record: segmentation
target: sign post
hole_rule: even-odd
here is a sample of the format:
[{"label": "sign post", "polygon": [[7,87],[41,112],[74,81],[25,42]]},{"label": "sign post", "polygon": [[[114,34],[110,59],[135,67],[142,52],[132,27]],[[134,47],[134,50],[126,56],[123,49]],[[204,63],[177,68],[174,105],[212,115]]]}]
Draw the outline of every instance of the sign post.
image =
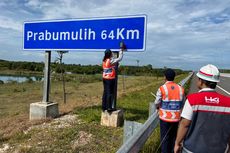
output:
[{"label": "sign post", "polygon": [[59,116],[58,104],[53,102],[51,102],[49,101],[50,85],[50,69],[51,55],[51,51],[45,51],[45,61],[44,78],[43,94],[43,98],[42,102],[31,103],[30,106],[30,120],[43,119],[45,119],[49,117],[55,118],[55,117]]},{"label": "sign post", "polygon": [[41,101],[46,103],[49,102],[50,85],[50,67],[51,55],[51,51],[45,51],[45,64],[44,75],[44,79],[43,94],[43,101]]},{"label": "sign post", "polygon": [[[115,111],[117,108],[116,109],[117,102],[117,93],[118,79],[118,68],[119,64],[118,66],[119,63],[117,63],[115,67],[116,74],[115,79],[114,94],[114,95],[112,103],[112,107]],[[115,54],[114,52],[116,59],[118,56],[118,52],[117,52]]]}]

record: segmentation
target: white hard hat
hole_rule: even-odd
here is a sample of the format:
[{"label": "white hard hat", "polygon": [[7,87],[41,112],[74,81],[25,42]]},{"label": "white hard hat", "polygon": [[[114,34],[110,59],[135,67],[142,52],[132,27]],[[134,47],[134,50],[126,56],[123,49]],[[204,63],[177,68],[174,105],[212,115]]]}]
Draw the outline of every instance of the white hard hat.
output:
[{"label": "white hard hat", "polygon": [[206,80],[212,82],[218,82],[220,81],[219,76],[220,78],[220,74],[219,71],[217,67],[211,64],[208,64],[208,65],[201,67],[201,68],[197,74],[196,73],[197,77],[198,77],[204,80]]}]

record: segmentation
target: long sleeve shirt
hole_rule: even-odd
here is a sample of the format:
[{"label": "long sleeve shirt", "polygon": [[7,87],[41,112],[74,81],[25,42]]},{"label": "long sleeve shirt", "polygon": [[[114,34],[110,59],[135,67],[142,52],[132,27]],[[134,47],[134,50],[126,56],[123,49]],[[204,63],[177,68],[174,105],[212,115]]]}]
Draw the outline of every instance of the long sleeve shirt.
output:
[{"label": "long sleeve shirt", "polygon": [[118,58],[116,58],[112,57],[110,61],[111,66],[112,65],[117,63],[121,61],[123,57],[123,51],[121,50],[120,49]]},{"label": "long sleeve shirt", "polygon": [[[155,102],[155,105],[159,105],[161,103],[162,99],[162,94],[160,88],[157,90]],[[172,82],[171,81],[168,81],[164,83],[167,84],[168,82]]]}]

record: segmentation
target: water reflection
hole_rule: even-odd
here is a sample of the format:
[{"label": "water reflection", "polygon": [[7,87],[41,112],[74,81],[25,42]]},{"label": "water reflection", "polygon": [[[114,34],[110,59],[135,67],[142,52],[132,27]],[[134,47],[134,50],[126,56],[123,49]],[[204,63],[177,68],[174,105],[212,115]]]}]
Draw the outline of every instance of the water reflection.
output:
[{"label": "water reflection", "polygon": [[43,80],[43,77],[39,76],[6,76],[0,75],[0,84],[1,82],[3,83],[18,82],[16,83],[29,82],[38,81],[38,82]]}]

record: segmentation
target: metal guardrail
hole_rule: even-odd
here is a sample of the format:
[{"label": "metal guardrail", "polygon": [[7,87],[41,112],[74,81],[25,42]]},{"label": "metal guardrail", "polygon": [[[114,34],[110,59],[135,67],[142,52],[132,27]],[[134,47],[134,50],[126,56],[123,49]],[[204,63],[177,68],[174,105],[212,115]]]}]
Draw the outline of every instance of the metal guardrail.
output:
[{"label": "metal guardrail", "polygon": [[184,79],[178,83],[179,85],[184,86],[187,81],[192,77],[194,73],[192,72],[190,72],[188,76]]},{"label": "metal guardrail", "polygon": [[[139,128],[135,134],[131,137],[121,146],[117,152],[118,153],[138,153],[141,149],[145,143],[157,126],[159,122],[158,112],[157,114],[156,110],[148,119],[143,125],[143,126]],[[188,76],[179,83],[182,86],[184,86],[187,81],[192,77],[193,73],[192,71]]]}]

